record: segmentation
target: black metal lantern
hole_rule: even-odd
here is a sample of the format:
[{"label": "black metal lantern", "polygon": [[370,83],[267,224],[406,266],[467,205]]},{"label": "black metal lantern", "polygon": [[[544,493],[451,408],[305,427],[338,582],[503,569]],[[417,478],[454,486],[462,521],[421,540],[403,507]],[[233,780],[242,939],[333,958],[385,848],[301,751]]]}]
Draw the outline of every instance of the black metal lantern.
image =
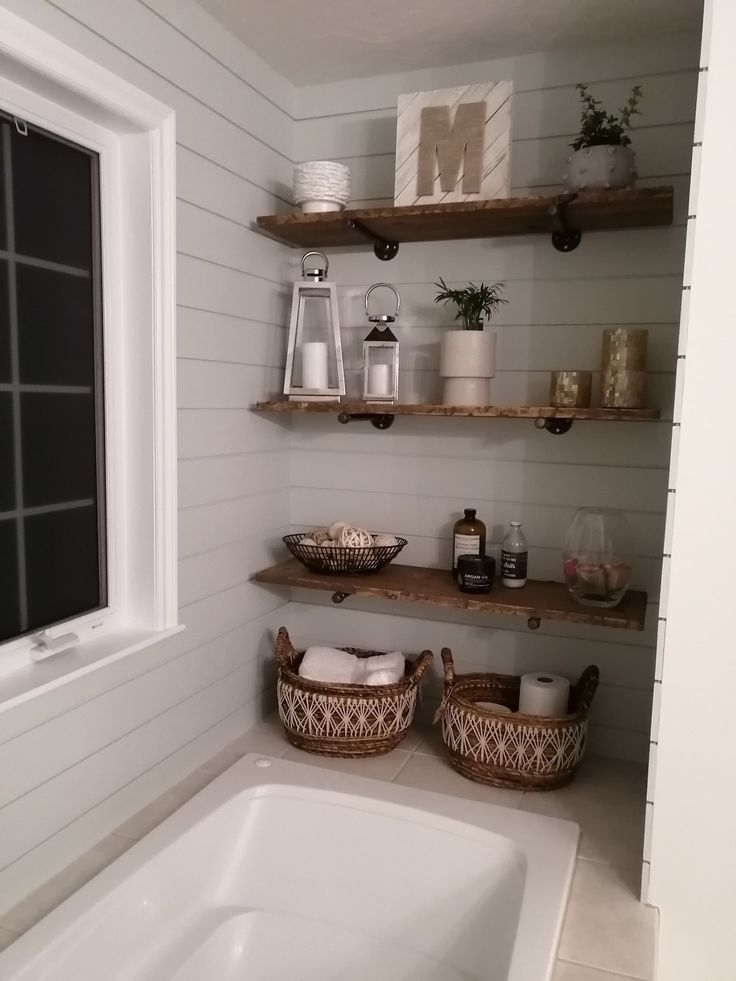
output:
[{"label": "black metal lantern", "polygon": [[[375,325],[363,342],[363,400],[369,402],[381,402],[392,403],[398,401],[399,369],[399,342],[390,327],[398,316],[400,308],[400,295],[393,285],[385,283],[377,283],[370,287],[365,294],[365,311],[369,321]],[[369,298],[372,292],[379,288],[391,290],[395,297],[395,308],[392,314],[385,312],[371,314],[369,308]]]}]

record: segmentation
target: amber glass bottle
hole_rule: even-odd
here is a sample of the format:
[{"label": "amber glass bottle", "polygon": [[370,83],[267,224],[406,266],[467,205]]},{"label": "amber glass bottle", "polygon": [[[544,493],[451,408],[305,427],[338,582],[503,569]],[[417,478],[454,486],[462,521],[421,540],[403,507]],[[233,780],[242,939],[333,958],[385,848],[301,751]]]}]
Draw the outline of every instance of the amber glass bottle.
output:
[{"label": "amber glass bottle", "polygon": [[485,555],[486,541],[486,525],[476,517],[476,509],[467,507],[464,511],[464,517],[455,522],[453,536],[452,569],[453,580],[457,578],[457,557],[464,554]]}]

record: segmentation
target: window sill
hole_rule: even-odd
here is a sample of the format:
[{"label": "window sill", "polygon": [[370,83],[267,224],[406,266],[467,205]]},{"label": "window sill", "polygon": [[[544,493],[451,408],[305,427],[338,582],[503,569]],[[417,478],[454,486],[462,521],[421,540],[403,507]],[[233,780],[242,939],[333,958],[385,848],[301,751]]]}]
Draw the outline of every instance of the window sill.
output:
[{"label": "window sill", "polygon": [[108,635],[65,650],[40,662],[28,662],[0,680],[0,713],[5,712],[33,698],[71,682],[99,668],[124,658],[145,648],[159,643],[185,629],[183,624],[157,631],[128,628],[121,628]]}]

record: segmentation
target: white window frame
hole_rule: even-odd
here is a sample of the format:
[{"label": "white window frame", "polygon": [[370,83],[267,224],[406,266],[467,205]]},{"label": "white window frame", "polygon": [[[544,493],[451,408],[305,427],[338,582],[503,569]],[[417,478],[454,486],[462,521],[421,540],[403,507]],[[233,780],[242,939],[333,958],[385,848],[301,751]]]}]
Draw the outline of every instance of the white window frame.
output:
[{"label": "white window frame", "polygon": [[100,159],[100,194],[102,262],[108,593],[107,607],[61,623],[46,631],[51,639],[74,633],[80,640],[39,662],[45,651],[29,635],[0,644],[0,711],[178,631],[177,560],[175,280],[175,135],[173,110],[7,10],[0,9],[0,106],[21,119],[98,152]]}]

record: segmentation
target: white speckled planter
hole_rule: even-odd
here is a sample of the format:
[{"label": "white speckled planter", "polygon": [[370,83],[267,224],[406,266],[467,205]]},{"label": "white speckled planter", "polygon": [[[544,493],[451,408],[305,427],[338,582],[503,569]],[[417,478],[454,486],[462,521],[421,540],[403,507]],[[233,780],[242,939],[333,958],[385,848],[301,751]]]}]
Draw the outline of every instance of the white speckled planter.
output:
[{"label": "white speckled planter", "polygon": [[496,348],[496,335],[494,331],[465,330],[447,331],[442,337],[440,365],[440,374],[446,379],[443,396],[443,403],[447,405],[486,405],[489,401],[489,380],[495,376]]},{"label": "white speckled planter", "polygon": [[563,179],[568,190],[595,190],[618,189],[634,186],[637,177],[635,152],[628,146],[593,146],[574,151],[567,161],[569,168]]}]

